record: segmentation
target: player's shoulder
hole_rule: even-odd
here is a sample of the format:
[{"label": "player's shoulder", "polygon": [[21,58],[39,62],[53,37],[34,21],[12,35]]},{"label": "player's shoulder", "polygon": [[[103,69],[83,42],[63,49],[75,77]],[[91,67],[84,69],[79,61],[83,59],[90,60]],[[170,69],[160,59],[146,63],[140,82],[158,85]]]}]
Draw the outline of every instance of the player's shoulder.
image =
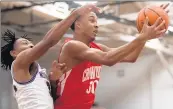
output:
[{"label": "player's shoulder", "polygon": [[83,47],[87,47],[87,45],[80,41],[75,40],[71,40],[67,42],[64,44],[64,49],[72,50],[75,49],[79,49]]},{"label": "player's shoulder", "polygon": [[77,45],[81,45],[82,44],[83,46],[84,43],[80,41],[75,40],[71,40],[65,43],[67,44],[64,45],[73,45],[73,46]]},{"label": "player's shoulder", "polygon": [[26,56],[27,54],[28,56],[29,51],[33,48],[28,48],[30,49],[27,49],[19,53],[15,60],[12,62],[15,63],[16,66],[22,66],[23,64],[23,60]]}]

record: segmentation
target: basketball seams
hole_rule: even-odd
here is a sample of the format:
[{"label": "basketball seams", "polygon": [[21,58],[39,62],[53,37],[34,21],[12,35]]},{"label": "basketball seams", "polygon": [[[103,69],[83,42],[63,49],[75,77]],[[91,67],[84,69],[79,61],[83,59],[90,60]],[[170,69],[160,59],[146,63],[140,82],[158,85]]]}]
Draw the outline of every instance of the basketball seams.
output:
[{"label": "basketball seams", "polygon": [[[145,8],[144,13],[145,19],[147,17],[146,12],[147,8]],[[148,22],[149,26],[151,26],[150,22]]]},{"label": "basketball seams", "polygon": [[[155,14],[156,12],[156,16],[157,14],[159,18],[160,16],[162,21],[163,21],[163,19],[157,12],[150,8],[147,8],[150,10],[154,12]],[[164,24],[165,29],[166,29],[166,25]]]},{"label": "basketball seams", "polygon": [[[139,23],[140,25],[139,21],[140,22],[139,20],[139,16],[142,14],[142,10],[139,14],[137,21],[138,32],[139,30],[141,32],[140,27]],[[146,7],[145,9],[143,11],[145,11]],[[144,14],[144,16],[145,16],[145,15]]]}]

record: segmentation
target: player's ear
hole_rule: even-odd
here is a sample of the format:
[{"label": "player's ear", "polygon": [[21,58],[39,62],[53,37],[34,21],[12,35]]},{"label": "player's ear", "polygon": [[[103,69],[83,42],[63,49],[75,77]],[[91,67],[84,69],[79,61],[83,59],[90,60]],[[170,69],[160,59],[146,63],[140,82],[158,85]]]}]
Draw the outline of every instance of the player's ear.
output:
[{"label": "player's ear", "polygon": [[77,20],[75,23],[75,28],[76,28],[80,29],[81,27],[80,22]]}]

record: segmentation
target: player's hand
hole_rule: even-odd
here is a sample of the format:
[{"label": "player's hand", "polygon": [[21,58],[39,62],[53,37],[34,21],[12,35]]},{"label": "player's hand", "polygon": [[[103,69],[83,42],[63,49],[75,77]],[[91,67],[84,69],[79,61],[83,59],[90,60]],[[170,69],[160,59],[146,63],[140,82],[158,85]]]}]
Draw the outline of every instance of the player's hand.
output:
[{"label": "player's hand", "polygon": [[141,38],[146,41],[152,39],[157,38],[162,35],[166,32],[166,29],[162,29],[165,23],[165,21],[162,21],[160,16],[159,18],[158,18],[155,23],[151,26],[148,25],[149,20],[148,17],[147,17],[144,24],[143,28],[140,34],[144,34],[140,36],[142,37]]},{"label": "player's hand", "polygon": [[169,8],[167,11],[166,9],[170,4],[168,2],[167,4],[163,4],[159,6],[166,11],[168,14],[169,12]]},{"label": "player's hand", "polygon": [[59,63],[55,60],[56,61],[53,61],[51,68],[50,75],[49,73],[49,78],[51,81],[55,81],[59,79],[63,74],[64,73],[66,72],[67,68],[65,63]]},{"label": "player's hand", "polygon": [[92,11],[96,13],[100,13],[100,7],[99,9],[96,5],[92,4],[89,4],[85,5],[76,9],[77,14],[80,16],[87,13],[92,12]]}]

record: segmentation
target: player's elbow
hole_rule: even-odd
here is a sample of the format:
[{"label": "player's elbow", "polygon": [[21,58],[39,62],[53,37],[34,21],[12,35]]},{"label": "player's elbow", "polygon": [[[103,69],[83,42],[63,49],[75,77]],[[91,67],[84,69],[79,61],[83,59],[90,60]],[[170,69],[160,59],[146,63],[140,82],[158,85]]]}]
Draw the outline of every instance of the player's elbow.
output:
[{"label": "player's elbow", "polygon": [[137,57],[135,58],[133,58],[128,61],[131,63],[135,63],[137,61]]},{"label": "player's elbow", "polygon": [[129,63],[135,63],[137,61],[135,60],[129,60]]},{"label": "player's elbow", "polygon": [[110,63],[105,66],[107,66],[111,67],[115,64],[112,63]]},{"label": "player's elbow", "polygon": [[135,63],[137,59],[131,59],[129,60],[124,61],[130,63]]},{"label": "player's elbow", "polygon": [[103,64],[110,67],[114,65],[116,63],[108,59],[104,59],[103,57]]},{"label": "player's elbow", "polygon": [[137,61],[137,57],[136,59],[131,60],[131,63],[135,63]]}]

